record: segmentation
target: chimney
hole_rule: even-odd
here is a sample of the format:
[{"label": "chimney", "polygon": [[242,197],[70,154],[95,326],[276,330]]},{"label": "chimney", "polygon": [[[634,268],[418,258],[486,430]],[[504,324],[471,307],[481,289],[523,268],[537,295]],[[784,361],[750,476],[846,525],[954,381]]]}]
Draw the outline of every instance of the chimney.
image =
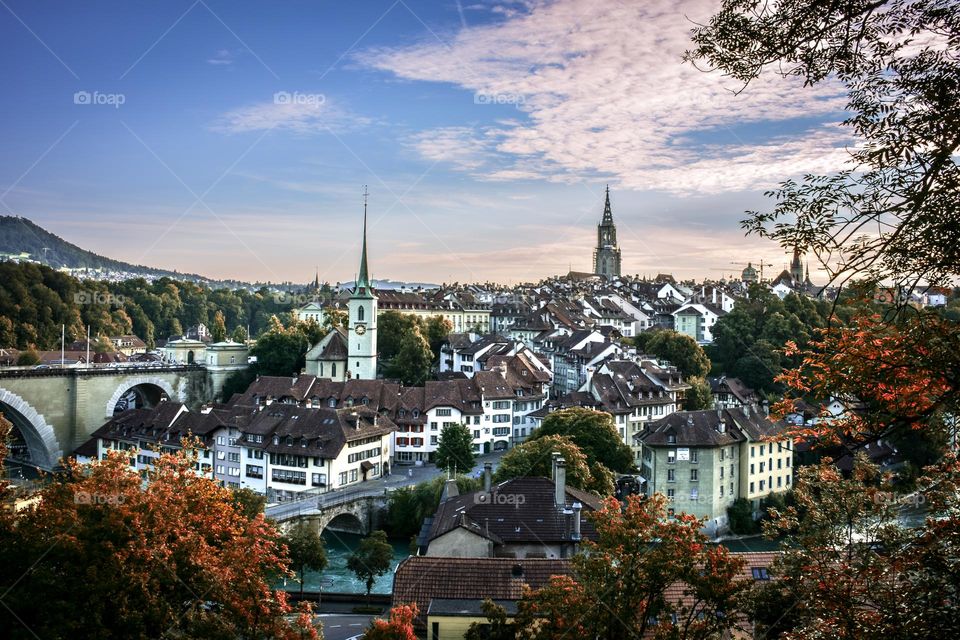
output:
[{"label": "chimney", "polygon": [[562,455],[558,452],[555,451],[551,453],[551,473],[550,475],[551,479],[555,479],[556,475],[556,467],[557,461]]},{"label": "chimney", "polygon": [[555,506],[563,508],[565,504],[566,495],[565,476],[565,459],[561,457],[556,460],[555,476],[554,480],[555,490]]},{"label": "chimney", "polygon": [[581,518],[582,504],[579,502],[574,502],[572,506],[573,512],[573,531],[572,538],[575,542],[581,540]]},{"label": "chimney", "polygon": [[769,417],[769,403],[767,400],[763,400],[762,405],[763,413],[765,417]]},{"label": "chimney", "polygon": [[453,498],[458,496],[459,492],[455,478],[449,478],[446,482],[443,493],[441,501]]},{"label": "chimney", "polygon": [[492,463],[487,461],[484,465],[484,491],[488,493],[491,491],[492,479]]}]

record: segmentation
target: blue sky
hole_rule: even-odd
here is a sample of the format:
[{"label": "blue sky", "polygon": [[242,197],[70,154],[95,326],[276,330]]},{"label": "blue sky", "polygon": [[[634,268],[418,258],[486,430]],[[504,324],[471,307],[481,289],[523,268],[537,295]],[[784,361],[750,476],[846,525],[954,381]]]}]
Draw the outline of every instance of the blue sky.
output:
[{"label": "blue sky", "polygon": [[588,270],[605,183],[610,184],[626,272],[644,274],[669,271],[684,277],[718,276],[735,269],[730,262],[764,259],[780,267],[788,258],[774,244],[742,236],[738,223],[744,209],[764,207],[763,190],[794,174],[835,170],[845,160],[841,94],[832,84],[806,91],[789,81],[767,78],[734,97],[730,80],[680,64],[692,19],[705,19],[718,4],[707,0],[501,2],[366,0],[355,3],[198,0],[92,2],[0,0],[0,137],[0,212],[25,216],[80,246],[130,262],[246,280],[306,281],[318,267],[323,280],[351,280],[358,256],[362,185],[369,184],[371,265],[375,276],[401,280],[518,282],[574,269]]}]

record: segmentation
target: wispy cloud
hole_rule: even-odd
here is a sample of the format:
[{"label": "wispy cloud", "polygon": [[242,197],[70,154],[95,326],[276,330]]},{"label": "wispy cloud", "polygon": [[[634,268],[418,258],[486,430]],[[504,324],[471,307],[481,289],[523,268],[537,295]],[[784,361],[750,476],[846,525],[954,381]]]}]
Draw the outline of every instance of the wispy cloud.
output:
[{"label": "wispy cloud", "polygon": [[[447,127],[419,132],[410,142],[427,160],[441,159],[478,177],[496,180],[541,178],[566,181],[608,177],[628,188],[708,193],[767,187],[786,175],[837,168],[846,158],[842,147],[850,141],[838,128],[823,126],[838,120],[846,100],[840,86],[829,83],[809,90],[793,79],[763,78],[738,95],[739,85],[717,73],[703,73],[680,61],[690,42],[691,20],[704,21],[717,7],[713,0],[693,0],[679,5],[673,0],[649,0],[642,2],[555,0],[512,9],[494,23],[460,28],[446,44],[431,38],[415,45],[367,50],[357,56],[363,64],[409,80],[451,83],[466,90],[465,101],[481,96],[475,109],[497,109],[487,103],[516,103],[522,117],[492,125]],[[804,117],[804,125],[790,135],[780,133],[746,143],[734,131],[742,125],[791,121]]]},{"label": "wispy cloud", "polygon": [[341,130],[364,126],[372,121],[368,118],[350,113],[333,103],[321,94],[282,91],[275,94],[272,101],[245,106],[224,113],[211,125],[211,129],[223,133],[243,133],[268,130],[285,130],[300,134],[322,133],[332,130]]},{"label": "wispy cloud", "polygon": [[212,56],[205,61],[209,64],[216,66],[228,66],[234,64],[236,57],[236,53],[226,49],[220,49]]}]

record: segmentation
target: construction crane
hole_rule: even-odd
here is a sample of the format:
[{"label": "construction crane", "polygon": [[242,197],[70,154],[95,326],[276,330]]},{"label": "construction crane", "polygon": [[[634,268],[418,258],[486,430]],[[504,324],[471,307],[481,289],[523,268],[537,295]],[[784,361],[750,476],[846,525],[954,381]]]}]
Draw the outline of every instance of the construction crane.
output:
[{"label": "construction crane", "polygon": [[[763,275],[764,267],[770,267],[775,266],[771,263],[766,263],[761,259],[756,265],[759,269],[759,281],[763,282],[764,278]],[[742,267],[753,266],[752,262],[748,263],[736,262],[731,262],[730,264]]]}]

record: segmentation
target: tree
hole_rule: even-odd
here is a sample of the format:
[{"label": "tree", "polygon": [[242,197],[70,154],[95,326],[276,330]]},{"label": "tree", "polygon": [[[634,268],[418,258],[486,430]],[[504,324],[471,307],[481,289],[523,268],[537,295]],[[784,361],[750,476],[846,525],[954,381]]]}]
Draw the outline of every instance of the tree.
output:
[{"label": "tree", "polygon": [[247,332],[245,328],[241,326],[237,326],[234,330],[231,335],[231,341],[242,344],[245,343],[248,338]]},{"label": "tree", "polygon": [[291,527],[289,531],[281,537],[281,542],[286,545],[290,568],[297,574],[300,585],[300,599],[303,601],[305,574],[308,569],[319,573],[327,566],[328,560],[323,540],[317,532],[313,531],[306,522],[302,521]]},{"label": "tree", "polygon": [[459,424],[449,424],[442,427],[435,458],[435,462],[438,468],[448,471],[468,471],[472,469],[475,462],[475,455],[473,445],[473,434],[467,426]]},{"label": "tree", "polygon": [[960,268],[960,227],[957,223],[960,199],[960,171],[954,158],[960,143],[960,58],[957,54],[960,37],[960,4],[938,1],[848,0],[826,3],[789,2],[761,3],[748,0],[725,0],[719,12],[692,33],[694,46],[686,58],[715,68],[747,85],[765,73],[799,77],[808,88],[827,82],[847,89],[846,119],[843,124],[853,137],[848,164],[829,176],[807,176],[798,182],[789,179],[769,194],[777,201],[771,212],[751,212],[742,225],[750,232],[774,239],[786,248],[812,252],[827,271],[832,282],[839,284],[866,276],[872,281],[911,288],[921,281],[936,285],[948,283]]},{"label": "tree", "polygon": [[[446,481],[445,477],[437,477],[412,487],[399,487],[391,492],[388,499],[385,529],[390,537],[397,538],[415,537],[420,531],[424,518],[432,516],[438,508]],[[455,478],[460,495],[480,489],[482,483],[479,479],[459,475]]]},{"label": "tree", "polygon": [[299,330],[297,324],[285,329],[275,315],[271,320],[271,329],[259,336],[250,353],[257,358],[256,368],[260,374],[271,376],[294,376],[299,374],[305,365],[305,355],[310,345],[304,333]]},{"label": "tree", "polygon": [[223,312],[219,310],[215,312],[213,324],[211,328],[211,335],[214,342],[221,342],[227,339],[227,331],[225,319]]},{"label": "tree", "polygon": [[508,622],[507,612],[504,607],[495,603],[488,598],[481,603],[481,610],[487,619],[487,623],[472,623],[464,636],[464,640],[515,640],[517,631],[514,622]]},{"label": "tree", "polygon": [[394,358],[386,367],[388,377],[400,379],[403,384],[411,386],[422,386],[430,374],[433,361],[433,354],[427,341],[423,336],[419,328],[415,327],[401,338],[399,351]]},{"label": "tree", "polygon": [[692,386],[686,393],[684,410],[691,411],[709,409],[714,406],[714,400],[709,382],[700,377],[692,377],[687,379],[687,383]]},{"label": "tree", "polygon": [[413,627],[413,622],[418,614],[418,606],[414,603],[407,605],[397,605],[390,609],[389,620],[377,619],[372,620],[370,625],[364,633],[361,640],[418,640]]},{"label": "tree", "polygon": [[324,311],[324,318],[323,327],[329,330],[337,328],[345,329],[349,327],[349,317],[346,310],[329,307]]},{"label": "tree", "polygon": [[493,476],[494,481],[499,482],[518,477],[533,476],[552,477],[552,453],[559,452],[565,461],[565,473],[566,483],[570,486],[589,491],[593,491],[603,496],[612,495],[614,488],[612,480],[600,471],[597,478],[591,469],[586,456],[569,437],[555,435],[550,435],[528,440],[514,447],[501,458],[496,471]]},{"label": "tree", "polygon": [[417,326],[415,316],[401,313],[397,311],[390,310],[379,314],[377,318],[377,338],[379,355],[382,360],[389,362],[400,352],[402,339]]},{"label": "tree", "polygon": [[650,338],[646,341],[645,350],[661,359],[670,361],[685,377],[702,377],[708,374],[712,366],[709,359],[701,346],[691,337],[671,330],[655,331]]},{"label": "tree", "polygon": [[389,542],[385,532],[381,530],[377,530],[368,536],[362,539],[357,549],[348,559],[347,568],[355,574],[358,580],[365,583],[368,598],[377,577],[384,575],[391,567],[393,555],[393,549]]},{"label": "tree", "polygon": [[450,333],[453,329],[453,325],[450,321],[439,315],[435,315],[428,318],[423,324],[423,333],[429,344],[433,357],[434,362],[438,361],[440,357],[440,350],[442,346],[447,340]]},{"label": "tree", "polygon": [[[70,460],[64,473],[54,475],[40,493],[40,500],[33,509],[0,516],[0,588],[5,595],[0,622],[12,638],[104,638],[156,637],[159,629],[177,637],[216,638],[259,637],[283,638],[316,637],[316,632],[302,616],[296,624],[286,620],[293,613],[284,593],[271,589],[272,577],[286,573],[286,561],[276,528],[259,513],[252,518],[239,509],[231,491],[195,473],[196,451],[189,442],[187,450],[160,456],[143,476],[128,467],[128,452],[110,452],[106,458],[84,466]],[[77,598],[78,584],[82,586],[84,597]]]},{"label": "tree", "polygon": [[627,473],[634,470],[633,454],[631,450],[622,440],[614,424],[611,414],[580,407],[573,407],[552,412],[543,421],[542,425],[532,433],[530,440],[552,435],[565,436],[575,443],[587,457],[588,464],[599,462],[614,472]]},{"label": "tree", "polygon": [[745,535],[757,533],[760,531],[759,524],[753,519],[753,508],[750,500],[739,496],[728,509],[728,516],[731,532],[738,535]]},{"label": "tree", "polygon": [[[624,505],[614,498],[606,498],[601,509],[591,515],[598,534],[597,541],[584,541],[584,553],[573,556],[571,576],[553,576],[548,585],[536,591],[527,591],[519,603],[515,623],[521,632],[517,636],[535,640],[564,637],[617,639],[624,638],[642,638],[655,625],[658,638],[714,638],[729,632],[736,626],[737,599],[743,589],[743,582],[736,579],[743,565],[743,560],[734,556],[721,545],[712,545],[700,530],[703,522],[685,513],[669,519],[666,512],[667,499],[660,493],[648,498],[630,495]],[[680,583],[687,598],[671,592],[671,586]]]},{"label": "tree", "polygon": [[244,486],[243,488],[232,490],[232,496],[235,506],[239,512],[249,519],[253,519],[259,514],[264,513],[267,502],[264,495]]},{"label": "tree", "polygon": [[32,348],[19,353],[16,362],[16,366],[33,366],[40,363],[40,359],[39,354]]},{"label": "tree", "polygon": [[[770,571],[778,578],[770,590],[763,591],[759,596],[791,603],[793,637],[826,637],[850,640],[868,637],[895,637],[928,638],[955,637],[960,631],[960,616],[950,598],[943,595],[955,589],[956,536],[960,531],[958,487],[960,468],[954,458],[947,459],[922,480],[917,493],[901,494],[888,484],[880,469],[859,455],[849,476],[845,476],[829,461],[799,469],[794,494],[797,504],[773,513],[773,518],[763,526],[768,534],[790,536]],[[924,523],[917,527],[904,527],[897,522],[904,504],[925,504],[929,513]]]}]

